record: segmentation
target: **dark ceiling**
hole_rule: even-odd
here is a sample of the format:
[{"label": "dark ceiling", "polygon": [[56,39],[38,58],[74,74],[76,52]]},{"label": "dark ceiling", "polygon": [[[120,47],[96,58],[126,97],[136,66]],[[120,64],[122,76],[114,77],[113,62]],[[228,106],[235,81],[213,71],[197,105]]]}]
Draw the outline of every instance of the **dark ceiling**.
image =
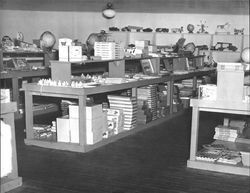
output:
[{"label": "dark ceiling", "polygon": [[[110,0],[113,4],[117,12],[136,12],[159,13],[191,13],[210,14],[214,14],[249,15],[249,0]],[[109,0],[0,0],[0,9],[7,10],[26,10],[49,11],[92,11],[97,12],[101,11]]]}]

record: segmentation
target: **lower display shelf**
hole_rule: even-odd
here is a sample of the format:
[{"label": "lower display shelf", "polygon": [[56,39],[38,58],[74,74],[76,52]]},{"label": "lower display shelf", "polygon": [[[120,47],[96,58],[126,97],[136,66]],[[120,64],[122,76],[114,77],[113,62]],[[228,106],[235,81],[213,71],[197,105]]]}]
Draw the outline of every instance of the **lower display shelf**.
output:
[{"label": "lower display shelf", "polygon": [[187,163],[187,167],[197,169],[199,169],[211,171],[220,172],[232,174],[241,175],[250,176],[250,167],[243,166],[233,165],[218,163],[212,163],[204,161],[192,160],[188,160]]},{"label": "lower display shelf", "polygon": [[187,109],[186,109],[170,115],[166,117],[158,119],[154,121],[152,121],[146,124],[141,125],[137,125],[137,127],[131,130],[124,131],[118,134],[102,140],[92,145],[83,145],[76,143],[70,143],[60,142],[50,141],[35,139],[25,139],[24,141],[26,145],[32,145],[40,147],[54,149],[70,151],[77,152],[87,152],[93,150],[102,146],[113,142],[117,140],[127,136],[146,129],[158,124],[160,124],[173,118],[179,116],[187,111]]}]

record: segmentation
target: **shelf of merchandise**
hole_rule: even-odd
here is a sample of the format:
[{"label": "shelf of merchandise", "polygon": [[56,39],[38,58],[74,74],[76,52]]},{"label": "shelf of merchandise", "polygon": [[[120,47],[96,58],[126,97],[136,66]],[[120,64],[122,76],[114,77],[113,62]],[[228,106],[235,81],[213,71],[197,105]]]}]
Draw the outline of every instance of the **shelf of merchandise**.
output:
[{"label": "shelf of merchandise", "polygon": [[[171,91],[169,92],[173,93],[173,86],[176,81],[178,81],[188,79],[192,79],[192,94],[193,92],[192,96],[195,97],[197,94],[197,78],[200,77],[213,74],[216,72],[216,68],[205,68],[197,70],[186,72],[188,73],[180,74],[174,74],[176,73],[171,74],[171,78],[170,82],[171,88],[170,87]],[[170,113],[174,112],[173,111],[173,102],[170,102]],[[170,95],[170,101],[173,101],[173,95]]]},{"label": "shelf of merchandise", "polygon": [[[214,163],[203,161],[196,160],[196,156],[198,143],[199,123],[199,118],[200,112],[204,111],[208,112],[223,113],[243,115],[250,115],[250,104],[241,102],[231,102],[219,100],[215,101],[200,99],[192,99],[190,104],[193,108],[192,113],[192,125],[191,136],[190,153],[190,157],[187,163],[187,167],[191,168],[207,170],[213,171],[233,174],[250,176],[250,167],[242,166],[238,166],[226,164],[218,163]],[[240,143],[241,146],[244,146],[244,149],[250,152],[250,147],[249,143],[242,143],[235,141],[237,142],[227,142],[230,143]]]},{"label": "shelf of merchandise", "polygon": [[[186,38],[185,44],[192,42],[196,45],[207,45],[209,50],[200,50],[200,52],[205,53],[210,63],[211,63],[213,58],[215,62],[235,62],[240,61],[240,56],[241,52],[244,48],[249,47],[249,35],[244,35],[238,34],[240,35],[228,34],[218,34],[196,33],[174,33],[152,32],[123,32],[109,32],[112,39],[113,40],[121,42],[125,42],[125,47],[129,44],[134,44],[136,40],[149,40],[151,45],[162,46],[167,46],[165,45],[171,46],[175,45],[179,38]],[[215,46],[217,42],[221,42],[230,43],[238,48],[236,52],[231,51],[217,52],[219,51],[210,50],[211,46]]]},{"label": "shelf of merchandise", "polygon": [[12,142],[11,140],[12,148],[12,172],[6,176],[2,178],[1,179],[1,193],[4,192],[2,193],[9,191],[22,185],[22,178],[18,176],[18,167],[17,163],[16,146],[15,133],[14,114],[17,110],[17,103],[15,102],[11,102],[7,103],[1,103],[1,114],[0,116],[6,124],[10,125],[11,131],[11,136]]}]

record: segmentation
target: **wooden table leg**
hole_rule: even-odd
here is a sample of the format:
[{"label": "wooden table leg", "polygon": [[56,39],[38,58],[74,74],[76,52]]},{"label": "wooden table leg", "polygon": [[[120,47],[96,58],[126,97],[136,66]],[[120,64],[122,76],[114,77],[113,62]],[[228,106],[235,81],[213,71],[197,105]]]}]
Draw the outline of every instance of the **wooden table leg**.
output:
[{"label": "wooden table leg", "polygon": [[[79,96],[78,101],[79,99],[79,142],[80,145],[81,147],[82,145],[83,149],[86,144],[87,139],[86,136],[87,136],[86,129],[86,97],[85,95],[83,96]],[[82,150],[85,151],[85,149]]]},{"label": "wooden table leg", "polygon": [[198,108],[197,107],[193,107],[192,114],[192,122],[191,135],[190,152],[190,160],[194,161],[196,159],[196,155],[198,143],[199,120],[199,113],[200,113]]},{"label": "wooden table leg", "polygon": [[32,139],[34,138],[33,127],[33,97],[31,93],[29,91],[25,91],[25,112],[26,128],[26,138],[28,139]]}]

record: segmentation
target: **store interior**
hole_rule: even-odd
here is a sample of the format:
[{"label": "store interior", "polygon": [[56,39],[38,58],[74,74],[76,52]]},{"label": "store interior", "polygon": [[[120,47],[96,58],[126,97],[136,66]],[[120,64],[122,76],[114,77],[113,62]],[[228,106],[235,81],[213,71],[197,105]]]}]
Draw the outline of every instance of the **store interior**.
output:
[{"label": "store interior", "polygon": [[112,0],[108,1],[92,0],[0,0],[0,66],[1,110],[1,193],[158,193],[223,193],[248,193],[250,189],[250,91],[249,0],[133,0]]}]

